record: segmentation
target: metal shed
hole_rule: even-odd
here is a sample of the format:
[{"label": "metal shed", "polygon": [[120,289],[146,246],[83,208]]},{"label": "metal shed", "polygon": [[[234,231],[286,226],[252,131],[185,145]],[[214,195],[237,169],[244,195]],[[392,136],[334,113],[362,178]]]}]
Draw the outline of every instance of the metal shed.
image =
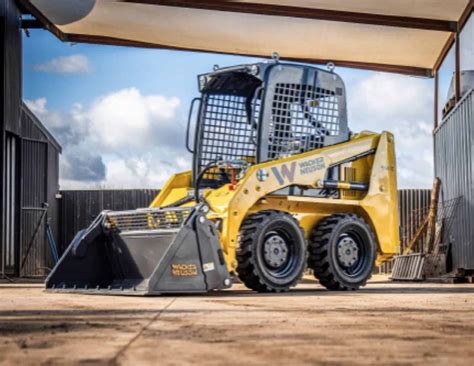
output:
[{"label": "metal shed", "polygon": [[59,231],[58,222],[58,204],[56,197],[59,187],[58,183],[59,157],[61,146],[23,102],[21,90],[21,56],[20,12],[13,1],[8,0],[0,2],[0,39],[2,40],[0,58],[0,78],[2,89],[0,100],[0,158],[3,168],[2,178],[0,182],[0,276],[31,276],[44,275],[46,267],[51,267],[51,258],[46,241],[46,222],[49,224],[57,240]]}]

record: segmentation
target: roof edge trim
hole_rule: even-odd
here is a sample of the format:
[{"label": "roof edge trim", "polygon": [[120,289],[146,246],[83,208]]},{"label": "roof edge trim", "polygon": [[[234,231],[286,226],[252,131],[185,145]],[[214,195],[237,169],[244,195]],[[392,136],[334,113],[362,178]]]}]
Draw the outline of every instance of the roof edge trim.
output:
[{"label": "roof edge trim", "polygon": [[410,28],[438,31],[451,32],[456,31],[458,22],[445,20],[400,16],[377,14],[353,12],[282,5],[257,3],[247,2],[243,3],[231,1],[201,0],[124,0],[124,2],[140,4],[159,5],[164,6],[179,7],[208,10],[230,12],[290,17],[363,24]]}]

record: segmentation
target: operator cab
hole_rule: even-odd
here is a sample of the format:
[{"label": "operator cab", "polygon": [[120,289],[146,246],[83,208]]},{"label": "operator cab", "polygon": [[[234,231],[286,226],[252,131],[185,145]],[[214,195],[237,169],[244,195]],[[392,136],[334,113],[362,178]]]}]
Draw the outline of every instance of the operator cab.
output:
[{"label": "operator cab", "polygon": [[[273,61],[216,69],[212,72],[198,76],[198,80],[201,97],[194,100],[191,106],[190,118],[194,102],[200,101],[195,131],[194,149],[187,148],[194,154],[193,169],[193,178],[194,182],[209,165],[219,161],[238,161],[253,164],[282,158],[350,140],[349,139],[344,83],[338,75],[329,71],[310,66],[284,63]],[[230,182],[232,178],[222,169],[211,169],[206,171],[199,186],[215,188]]]}]

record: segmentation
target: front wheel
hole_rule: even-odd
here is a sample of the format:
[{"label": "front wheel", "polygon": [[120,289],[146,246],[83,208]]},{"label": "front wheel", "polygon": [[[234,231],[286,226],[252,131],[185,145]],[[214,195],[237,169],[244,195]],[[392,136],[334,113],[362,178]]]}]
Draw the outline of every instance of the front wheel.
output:
[{"label": "front wheel", "polygon": [[238,265],[237,270],[240,280],[249,288],[259,292],[277,292],[288,291],[291,287],[296,285],[303,273],[305,266],[307,249],[303,231],[296,220],[291,215],[276,211],[264,211],[251,215],[243,222],[239,235],[239,246],[237,254]]},{"label": "front wheel", "polygon": [[369,225],[360,217],[354,214],[336,214],[322,220],[313,231],[308,248],[309,254],[308,265],[314,272],[315,277],[329,290],[355,290],[365,285],[371,276],[376,256],[376,239]]}]

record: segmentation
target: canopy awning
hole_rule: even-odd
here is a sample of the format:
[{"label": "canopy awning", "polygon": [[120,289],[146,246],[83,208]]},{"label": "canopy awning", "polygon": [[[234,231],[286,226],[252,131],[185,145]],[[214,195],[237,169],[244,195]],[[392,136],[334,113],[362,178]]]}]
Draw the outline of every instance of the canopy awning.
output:
[{"label": "canopy awning", "polygon": [[472,0],[286,0],[279,1],[261,0],[194,0],[136,0],[126,1],[104,0],[18,0],[24,7],[39,19],[63,41],[152,47],[268,57],[276,50],[283,59],[322,63],[333,61],[336,65],[430,76],[464,14],[472,9]]}]

